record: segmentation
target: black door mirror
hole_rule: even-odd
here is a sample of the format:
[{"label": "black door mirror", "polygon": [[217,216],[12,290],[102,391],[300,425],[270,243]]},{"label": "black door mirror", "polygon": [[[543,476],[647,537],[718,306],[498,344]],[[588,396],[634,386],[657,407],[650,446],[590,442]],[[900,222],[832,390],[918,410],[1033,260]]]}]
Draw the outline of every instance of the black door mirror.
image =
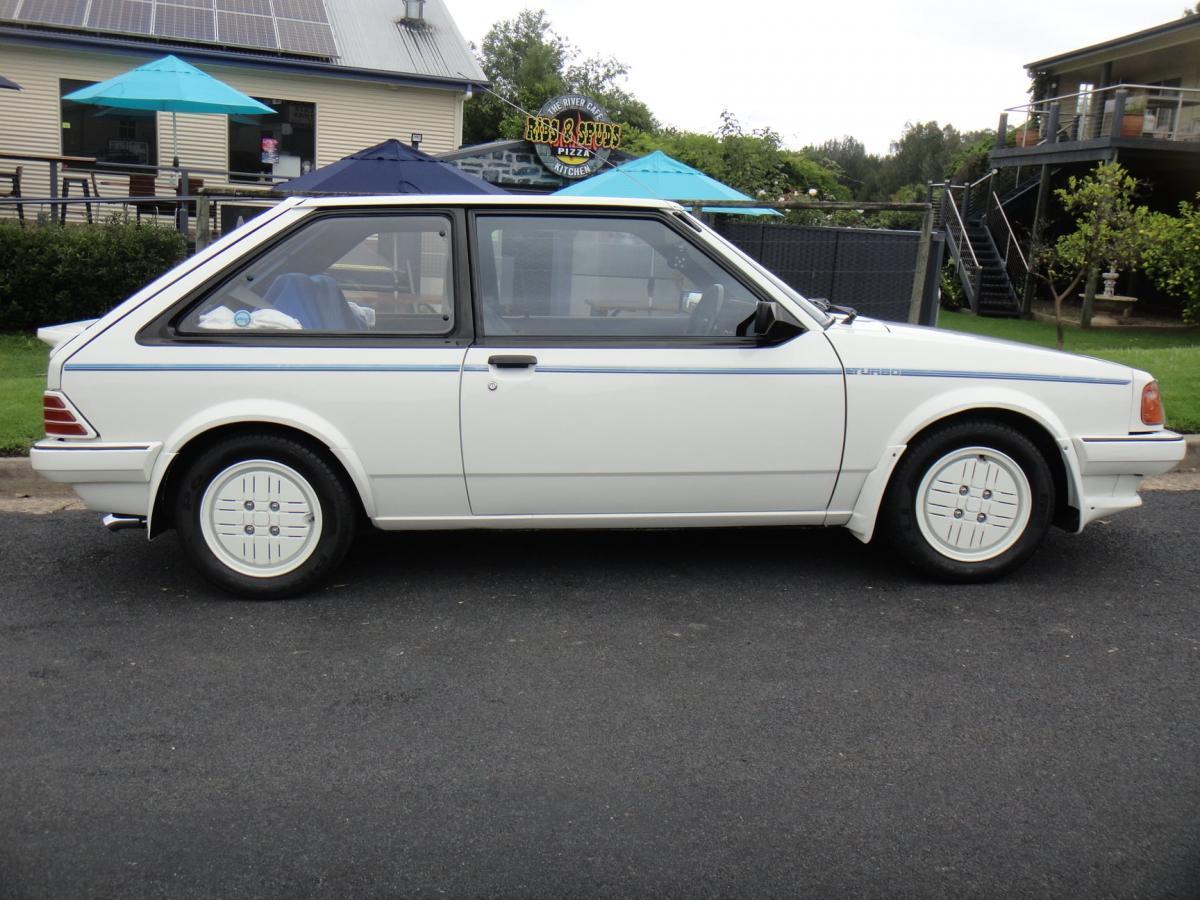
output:
[{"label": "black door mirror", "polygon": [[775,306],[774,302],[759,299],[756,303],[753,313],[738,324],[735,334],[740,337],[746,336],[752,325],[754,335],[762,337],[767,334],[771,327],[776,321]]},{"label": "black door mirror", "polygon": [[771,344],[783,342],[801,333],[803,329],[787,310],[782,308],[774,301],[758,300],[752,313],[739,323],[736,330],[736,336],[745,337],[753,326],[753,335],[757,338],[759,343]]},{"label": "black door mirror", "polygon": [[754,326],[755,334],[762,336],[767,334],[776,320],[775,310],[776,304],[771,301],[759,300],[756,305],[754,317]]}]

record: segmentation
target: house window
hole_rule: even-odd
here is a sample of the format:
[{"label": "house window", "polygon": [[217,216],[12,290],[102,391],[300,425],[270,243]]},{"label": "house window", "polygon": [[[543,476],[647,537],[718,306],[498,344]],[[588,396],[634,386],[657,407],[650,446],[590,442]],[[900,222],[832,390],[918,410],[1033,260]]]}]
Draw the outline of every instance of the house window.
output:
[{"label": "house window", "polygon": [[[63,155],[93,157],[99,162],[111,165],[127,164],[152,165],[157,164],[157,114],[151,110],[121,109],[60,99],[61,143]],[[60,97],[96,83],[92,81],[60,79]]]},{"label": "house window", "polygon": [[256,99],[275,110],[274,115],[229,116],[229,166],[233,180],[257,180],[255,174],[297,177],[311,170],[315,159],[315,103],[257,97]]}]

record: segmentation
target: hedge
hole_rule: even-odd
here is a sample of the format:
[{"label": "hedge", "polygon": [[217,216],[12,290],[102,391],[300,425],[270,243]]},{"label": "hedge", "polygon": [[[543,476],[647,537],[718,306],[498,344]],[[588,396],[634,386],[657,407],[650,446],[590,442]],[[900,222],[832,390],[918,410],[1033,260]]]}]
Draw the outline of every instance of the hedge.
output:
[{"label": "hedge", "polygon": [[185,258],[187,247],[184,238],[171,228],[116,219],[99,225],[62,225],[44,224],[22,228],[15,222],[0,222],[0,332],[31,331],[43,325],[98,317]]}]

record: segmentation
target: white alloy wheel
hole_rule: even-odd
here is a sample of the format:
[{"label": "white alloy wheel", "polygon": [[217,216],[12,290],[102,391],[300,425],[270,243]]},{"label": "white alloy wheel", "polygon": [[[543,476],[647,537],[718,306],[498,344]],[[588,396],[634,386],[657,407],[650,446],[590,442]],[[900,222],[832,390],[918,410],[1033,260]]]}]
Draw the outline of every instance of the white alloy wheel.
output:
[{"label": "white alloy wheel", "polygon": [[250,459],[231,465],[212,478],[203,492],[199,513],[202,536],[209,551],[225,566],[243,575],[262,578],[280,576],[296,570],[312,555],[320,540],[323,524],[321,505],[313,485],[295,469],[274,460]]},{"label": "white alloy wheel", "polygon": [[932,548],[942,556],[961,562],[978,562],[998,557],[1018,542],[1029,523],[1033,504],[1030,482],[1021,466],[1009,456],[993,448],[973,446],[958,448],[942,456],[927,469],[916,492],[916,519],[921,533]]}]

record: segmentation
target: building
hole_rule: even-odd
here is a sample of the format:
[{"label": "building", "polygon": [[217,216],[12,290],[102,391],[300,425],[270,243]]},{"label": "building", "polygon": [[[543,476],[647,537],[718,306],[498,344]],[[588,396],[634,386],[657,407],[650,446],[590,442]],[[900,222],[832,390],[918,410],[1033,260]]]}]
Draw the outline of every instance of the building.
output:
[{"label": "building", "polygon": [[[486,79],[441,0],[105,0],[0,0],[0,71],[23,87],[0,96],[0,154],[46,157],[71,156],[96,158],[98,167],[170,164],[172,152],[171,114],[110,109],[63,101],[61,96],[171,52],[276,110],[275,116],[178,115],[178,140],[181,165],[229,173],[203,175],[207,183],[262,181],[262,175],[294,176],[390,137],[419,140],[422,149],[434,153],[456,149],[461,141],[463,103]],[[0,159],[3,170],[23,165],[22,194],[47,197],[51,187],[48,161]],[[120,180],[111,192],[121,194]]]},{"label": "building", "polygon": [[[1081,174],[1103,161],[1118,161],[1143,184],[1142,202],[1168,212],[1200,192],[1200,15],[1190,15],[1144,30],[1026,64],[1033,86],[1031,100],[1002,112],[990,161],[994,173],[976,184],[947,192],[954,204],[943,203],[944,220],[953,240],[948,241],[973,309],[983,313],[1016,315],[1026,306],[1033,290],[1027,279],[1029,247],[1046,227],[1054,189],[1063,186],[1069,176]],[[1149,287],[1128,273],[1122,289],[1155,303],[1160,300]]]}]

